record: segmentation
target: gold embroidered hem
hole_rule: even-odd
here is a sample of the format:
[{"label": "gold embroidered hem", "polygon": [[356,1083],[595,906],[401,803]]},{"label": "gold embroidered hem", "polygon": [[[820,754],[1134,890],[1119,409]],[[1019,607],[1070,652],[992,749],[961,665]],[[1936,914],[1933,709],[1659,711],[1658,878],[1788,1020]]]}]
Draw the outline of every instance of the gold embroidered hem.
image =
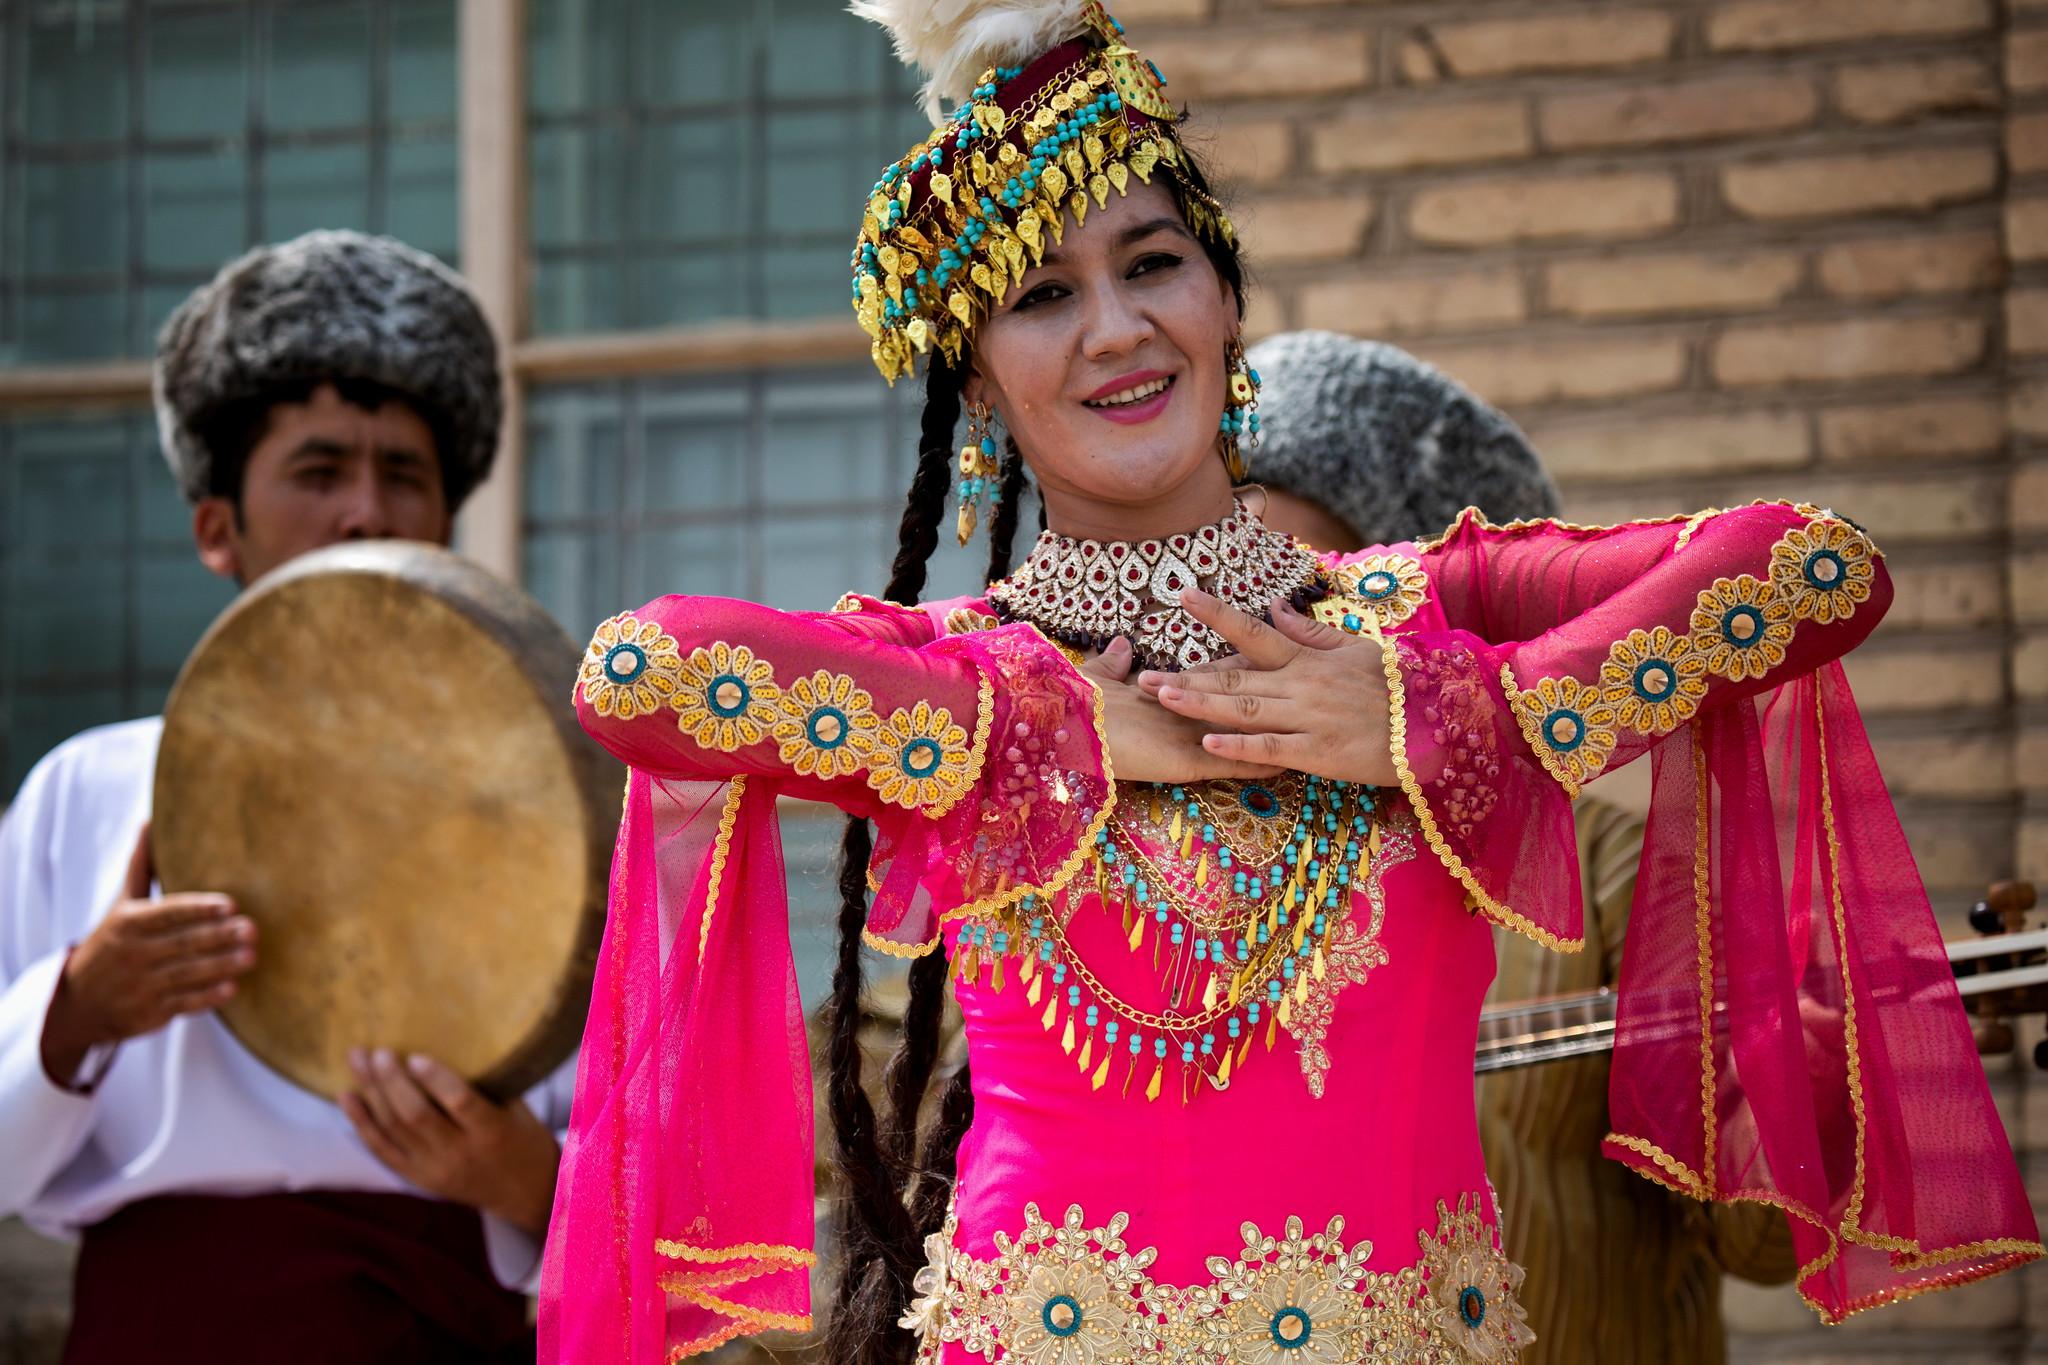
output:
[{"label": "gold embroidered hem", "polygon": [[1070,1206],[1057,1226],[1043,1219],[1036,1204],[1027,1204],[1021,1236],[995,1235],[998,1256],[984,1261],[954,1247],[955,1220],[925,1241],[929,1261],[913,1282],[918,1296],[899,1324],[920,1334],[920,1365],[937,1363],[947,1342],[990,1361],[1015,1360],[1035,1365],[1092,1365],[1131,1361],[1207,1365],[1509,1365],[1533,1338],[1517,1296],[1524,1272],[1504,1257],[1472,1194],[1452,1208],[1439,1202],[1437,1227],[1418,1231],[1419,1260],[1396,1271],[1368,1271],[1371,1243],[1344,1244],[1341,1215],[1321,1232],[1306,1236],[1301,1218],[1291,1217],[1277,1239],[1247,1221],[1235,1259],[1209,1258],[1210,1283],[1182,1287],[1157,1283],[1146,1273],[1158,1256],[1154,1247],[1132,1251],[1124,1237],[1129,1215],[1118,1213],[1103,1226],[1089,1227],[1080,1205]]}]

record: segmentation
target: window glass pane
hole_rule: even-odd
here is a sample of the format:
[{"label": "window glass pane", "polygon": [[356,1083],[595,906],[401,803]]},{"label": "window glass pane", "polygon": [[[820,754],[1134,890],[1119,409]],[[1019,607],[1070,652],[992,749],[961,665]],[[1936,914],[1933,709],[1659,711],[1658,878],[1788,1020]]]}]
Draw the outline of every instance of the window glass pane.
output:
[{"label": "window glass pane", "polygon": [[[561,113],[595,107],[623,93],[622,73],[630,69],[631,48],[625,22],[629,6],[621,0],[530,0],[528,7],[528,108],[539,113]],[[697,14],[708,7],[698,4],[667,0],[657,8],[665,12]]]},{"label": "window glass pane", "polygon": [[525,589],[559,620],[574,639],[586,638],[600,621],[626,608],[620,589],[620,555],[617,537],[576,532],[535,530],[524,537],[523,560]]},{"label": "window glass pane", "polygon": [[400,141],[388,148],[384,231],[452,263],[458,259],[458,170],[456,145],[452,136],[436,136]]},{"label": "window glass pane", "polygon": [[172,680],[204,631],[235,596],[235,585],[213,574],[199,563],[189,537],[184,544],[144,547],[137,551],[134,595],[137,638],[136,662],[142,676],[157,682]]},{"label": "window glass pane", "polygon": [[650,392],[643,401],[644,445],[641,485],[630,498],[630,504],[650,513],[669,512],[701,513],[744,508],[749,458],[749,411],[744,387],[729,389],[693,388]]},{"label": "window glass pane", "polygon": [[241,250],[247,232],[244,188],[247,180],[244,159],[238,151],[223,150],[195,155],[151,154],[144,161],[144,267],[149,270],[190,270],[208,275]]},{"label": "window glass pane", "polygon": [[881,551],[881,518],[872,515],[779,517],[764,524],[762,552],[763,575],[761,599],[772,605],[791,610],[827,610],[851,585],[879,585],[872,568]]},{"label": "window glass pane", "polygon": [[125,292],[113,288],[48,290],[30,288],[22,298],[23,334],[18,350],[21,361],[29,364],[88,360],[118,353],[127,334],[127,302]]},{"label": "window glass pane", "polygon": [[32,143],[68,143],[118,139],[125,134],[128,114],[127,27],[119,20],[122,7],[117,0],[77,0],[62,6],[36,5],[28,9],[20,68],[26,89],[24,132]]},{"label": "window glass pane", "polygon": [[620,402],[615,391],[540,390],[529,397],[525,493],[529,514],[545,522],[594,517],[610,518],[619,515],[622,458]]},{"label": "window glass pane", "polygon": [[394,120],[428,120],[451,123],[456,117],[456,14],[454,0],[406,0],[390,11],[389,117]]},{"label": "window glass pane", "polygon": [[[880,31],[846,13],[841,0],[767,0],[744,6],[616,0],[603,24],[583,33],[584,0],[535,0],[529,23],[530,67],[534,73],[529,180],[536,249],[535,319],[543,333],[612,324],[637,327],[684,325],[731,317],[813,318],[845,311],[847,245],[864,198],[879,168],[925,131],[910,94],[914,81],[894,60]],[[600,248],[621,253],[627,305],[623,311],[592,307],[588,262]],[[623,32],[635,55],[630,82],[592,78],[588,64]],[[591,141],[611,149],[616,162],[603,164]]]},{"label": "window glass pane", "polygon": [[146,81],[145,130],[152,139],[231,136],[244,132],[249,119],[247,83],[247,18],[240,9],[152,15],[147,26],[148,46]]},{"label": "window glass pane", "polygon": [[626,326],[624,269],[611,260],[578,260],[549,262],[544,258],[534,305],[536,329],[544,333],[615,331]]},{"label": "window glass pane", "polygon": [[274,150],[265,157],[262,238],[271,241],[288,239],[317,228],[369,228],[368,197],[369,157],[367,145],[353,143]]},{"label": "window glass pane", "polygon": [[7,719],[4,746],[7,761],[4,790],[9,799],[42,755],[85,728],[130,718],[120,689],[105,687],[66,688],[53,691],[24,691],[7,694],[0,709]]},{"label": "window glass pane", "polygon": [[[158,334],[170,314],[193,290],[214,272],[208,270],[202,274],[196,272],[170,283],[154,282],[143,287],[138,311],[134,315],[135,334],[127,349],[133,355],[154,356]],[[106,353],[112,353],[116,348],[108,347]]]},{"label": "window glass pane", "polygon": [[750,581],[747,528],[729,520],[682,527],[653,530],[637,538],[626,581],[624,607],[634,606],[660,595],[672,593],[734,597],[759,596],[748,592]]},{"label": "window glass pane", "polygon": [[292,131],[364,125],[370,118],[370,23],[367,3],[335,5],[283,4],[271,9],[271,61],[266,76],[266,122],[272,129]]},{"label": "window glass pane", "polygon": [[32,160],[25,165],[26,219],[27,233],[24,263],[28,276],[121,272],[126,257],[126,203],[125,162],[109,156],[75,160]]}]

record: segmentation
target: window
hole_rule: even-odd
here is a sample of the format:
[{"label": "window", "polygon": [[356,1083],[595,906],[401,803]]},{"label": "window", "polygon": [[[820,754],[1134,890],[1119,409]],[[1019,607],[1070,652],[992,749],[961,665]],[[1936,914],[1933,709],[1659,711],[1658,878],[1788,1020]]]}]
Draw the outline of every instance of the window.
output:
[{"label": "window", "polygon": [[140,413],[92,418],[0,422],[0,662],[0,782],[10,794],[41,754],[81,728],[157,711],[192,645],[233,595],[234,588],[196,562],[185,505],[160,456],[152,420]]},{"label": "window", "polygon": [[149,0],[13,0],[0,8],[0,364],[42,364],[150,354],[162,319],[192,289],[244,248],[322,227],[353,227],[391,233],[452,261],[456,246],[455,0]]},{"label": "window", "polygon": [[676,0],[531,0],[529,22],[530,234],[537,261],[533,322],[539,333],[603,332],[738,318],[814,318],[846,311],[848,257],[861,204],[881,168],[929,130],[913,99],[914,79],[892,54],[881,30],[846,13],[844,0],[761,0],[713,5]]},{"label": "window", "polygon": [[[920,385],[885,387],[867,364],[829,369],[543,387],[528,396],[525,585],[576,635],[609,615],[670,591],[740,597],[792,609],[826,610],[849,588],[881,592],[895,551],[896,528],[914,464]],[[986,553],[985,538],[957,549],[948,522],[932,561],[927,597],[958,595],[978,589]]]}]

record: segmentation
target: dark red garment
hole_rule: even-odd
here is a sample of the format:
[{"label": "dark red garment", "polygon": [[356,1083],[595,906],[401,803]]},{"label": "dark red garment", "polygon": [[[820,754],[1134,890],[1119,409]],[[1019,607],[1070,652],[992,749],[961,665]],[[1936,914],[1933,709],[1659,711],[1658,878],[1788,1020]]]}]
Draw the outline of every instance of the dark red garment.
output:
[{"label": "dark red garment", "polygon": [[534,1343],[524,1297],[499,1286],[487,1263],[480,1215],[462,1206],[397,1194],[315,1191],[238,1197],[170,1196],[138,1201],[85,1231],[75,1273],[72,1326],[63,1365],[273,1365],[340,1365],[533,1361]]}]

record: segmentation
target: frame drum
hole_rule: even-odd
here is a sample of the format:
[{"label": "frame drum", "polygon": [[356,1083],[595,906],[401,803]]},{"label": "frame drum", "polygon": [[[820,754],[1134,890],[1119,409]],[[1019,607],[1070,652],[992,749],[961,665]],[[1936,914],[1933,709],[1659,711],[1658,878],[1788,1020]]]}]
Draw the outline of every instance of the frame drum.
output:
[{"label": "frame drum", "polygon": [[167,704],[154,788],[153,850],[162,890],[226,892],[258,924],[257,963],[219,1015],[256,1056],[295,1083],[331,1098],[354,1087],[347,1049],[383,1047],[436,1056],[497,1101],[539,1082],[574,1050],[582,1029],[599,941],[623,770],[582,732],[569,703],[581,652],[536,602],[475,565],[435,546],[399,541],[346,543],[300,557],[251,586],[215,621],[185,665]]}]

